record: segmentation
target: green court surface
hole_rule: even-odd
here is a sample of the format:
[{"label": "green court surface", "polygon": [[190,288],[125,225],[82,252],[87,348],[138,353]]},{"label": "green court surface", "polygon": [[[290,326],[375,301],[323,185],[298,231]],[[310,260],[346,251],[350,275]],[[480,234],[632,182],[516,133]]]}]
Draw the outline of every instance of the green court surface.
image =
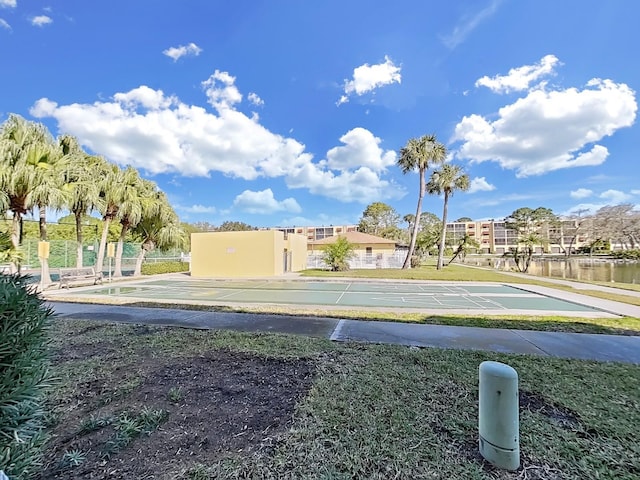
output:
[{"label": "green court surface", "polygon": [[285,304],[354,307],[432,309],[490,310],[516,310],[566,312],[599,312],[591,307],[554,298],[507,285],[491,284],[486,285],[398,283],[303,281],[247,281],[195,280],[155,280],[129,283],[125,285],[104,286],[73,292],[79,296],[111,296],[150,301],[175,301],[209,304],[237,303],[242,304]]}]

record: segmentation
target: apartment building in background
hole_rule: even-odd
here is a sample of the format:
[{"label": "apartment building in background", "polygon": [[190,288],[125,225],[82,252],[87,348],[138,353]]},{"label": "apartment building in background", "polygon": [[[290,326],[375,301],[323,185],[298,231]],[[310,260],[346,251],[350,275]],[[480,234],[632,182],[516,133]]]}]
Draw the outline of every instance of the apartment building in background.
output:
[{"label": "apartment building in background", "polygon": [[284,227],[269,227],[268,229],[283,231],[286,234],[294,234],[305,235],[310,243],[337,235],[344,234],[348,232],[356,232],[359,226],[355,225],[331,225],[329,226],[316,226]]},{"label": "apartment building in background", "polygon": [[[454,244],[458,243],[467,235],[475,239],[480,246],[477,253],[501,255],[518,246],[518,233],[514,230],[507,228],[505,220],[485,220],[487,221],[447,222],[447,238]],[[541,232],[543,237],[549,240],[545,246],[536,246],[535,253],[542,253],[561,254],[570,248],[574,250],[585,245],[586,237],[578,232],[576,220],[562,220],[559,225],[548,228],[546,232]]]},{"label": "apartment building in background", "polygon": [[[504,220],[491,220],[452,222],[447,222],[447,240],[454,245],[458,243],[467,235],[475,239],[480,244],[476,253],[501,255],[518,246],[518,235],[516,231],[507,228]],[[550,240],[546,246],[536,246],[536,254],[544,253],[561,254],[570,248],[575,250],[586,244],[586,237],[582,235],[576,235],[577,223],[573,220],[563,220],[558,226],[549,228],[542,236]],[[310,243],[334,236],[351,232],[357,232],[358,225],[332,225],[328,226],[272,227],[266,229],[282,231],[286,234],[293,234],[304,235]]]}]

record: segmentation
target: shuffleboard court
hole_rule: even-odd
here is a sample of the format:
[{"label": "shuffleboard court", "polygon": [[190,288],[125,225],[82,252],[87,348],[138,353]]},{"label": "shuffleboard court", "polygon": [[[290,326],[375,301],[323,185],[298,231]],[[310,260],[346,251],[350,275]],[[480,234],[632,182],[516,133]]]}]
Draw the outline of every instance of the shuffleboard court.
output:
[{"label": "shuffleboard court", "polygon": [[196,279],[178,280],[150,280],[131,282],[126,284],[86,288],[73,293],[80,297],[117,297],[125,299],[148,301],[174,301],[182,303],[223,304],[262,304],[346,307],[370,307],[376,309],[450,310],[459,311],[486,311],[507,313],[514,310],[531,312],[567,314],[593,314],[604,313],[593,307],[552,297],[517,287],[500,284],[428,283],[324,281],[201,280]]}]

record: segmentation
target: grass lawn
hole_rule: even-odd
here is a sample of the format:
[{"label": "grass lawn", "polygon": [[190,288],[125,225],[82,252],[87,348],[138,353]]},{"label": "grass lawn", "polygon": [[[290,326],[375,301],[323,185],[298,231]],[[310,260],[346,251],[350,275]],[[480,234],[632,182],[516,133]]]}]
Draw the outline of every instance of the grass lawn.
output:
[{"label": "grass lawn", "polygon": [[[51,428],[42,479],[116,479],[145,478],[202,480],[211,478],[276,479],[393,479],[423,478],[440,479],[628,479],[640,477],[640,366],[461,351],[334,343],[305,337],[124,325],[57,319],[52,327],[53,371],[59,380],[49,397]],[[483,360],[502,360],[517,369],[520,379],[522,469],[513,473],[500,472],[485,464],[477,453],[477,369]]]},{"label": "grass lawn", "polygon": [[260,306],[219,306],[148,302],[125,303],[132,307],[144,307],[245,313],[291,315],[302,317],[345,318],[358,320],[403,322],[410,323],[458,326],[528,330],[556,332],[583,333],[639,336],[640,332],[640,319],[631,317],[611,318],[586,318],[559,316],[537,316],[515,315],[494,316],[471,315],[427,315],[419,313],[355,310],[319,309],[291,306],[293,305],[281,306],[266,305]]}]

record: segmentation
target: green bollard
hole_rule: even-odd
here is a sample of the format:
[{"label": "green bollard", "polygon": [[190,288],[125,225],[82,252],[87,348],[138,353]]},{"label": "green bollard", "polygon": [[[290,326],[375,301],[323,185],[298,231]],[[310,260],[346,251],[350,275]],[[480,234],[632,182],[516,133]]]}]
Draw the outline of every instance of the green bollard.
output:
[{"label": "green bollard", "polygon": [[519,407],[518,376],[516,370],[506,364],[490,361],[480,363],[479,372],[479,451],[484,458],[496,467],[508,470],[517,470],[520,465],[519,434]]}]

